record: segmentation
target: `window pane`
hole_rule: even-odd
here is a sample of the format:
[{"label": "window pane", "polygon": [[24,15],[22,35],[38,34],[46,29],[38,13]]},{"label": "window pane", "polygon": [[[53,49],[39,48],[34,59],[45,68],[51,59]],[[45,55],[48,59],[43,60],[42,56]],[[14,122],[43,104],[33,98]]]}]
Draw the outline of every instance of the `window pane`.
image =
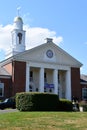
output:
[{"label": "window pane", "polygon": [[1,97],[4,96],[4,83],[0,83],[0,95]]},{"label": "window pane", "polygon": [[2,88],[0,88],[0,96],[2,96]]},{"label": "window pane", "polygon": [[83,99],[87,100],[87,88],[82,88],[82,99]]}]

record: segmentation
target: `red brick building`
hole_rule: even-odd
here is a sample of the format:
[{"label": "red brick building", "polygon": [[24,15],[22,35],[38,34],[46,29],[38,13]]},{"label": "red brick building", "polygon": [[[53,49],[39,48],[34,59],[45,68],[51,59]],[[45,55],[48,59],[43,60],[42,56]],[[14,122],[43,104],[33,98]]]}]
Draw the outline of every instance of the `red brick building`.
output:
[{"label": "red brick building", "polygon": [[47,38],[45,43],[41,45],[31,49],[27,50],[25,50],[25,32],[23,29],[23,22],[21,18],[17,16],[14,20],[14,28],[12,32],[12,44],[13,46],[9,52],[7,52],[6,59],[0,63],[0,99],[5,98],[13,96],[17,93],[20,92],[26,92],[33,91],[46,92],[58,94],[60,98],[65,98],[71,100],[73,96],[76,97],[81,100],[82,98],[82,89],[80,83],[80,68],[82,65],[79,61],[74,58],[58,46],[55,44],[51,38]]}]

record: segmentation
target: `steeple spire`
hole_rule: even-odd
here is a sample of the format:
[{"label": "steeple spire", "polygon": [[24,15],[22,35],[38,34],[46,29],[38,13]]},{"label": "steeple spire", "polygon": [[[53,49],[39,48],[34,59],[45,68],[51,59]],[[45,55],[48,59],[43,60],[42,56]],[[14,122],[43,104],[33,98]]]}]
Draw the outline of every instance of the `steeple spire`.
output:
[{"label": "steeple spire", "polygon": [[19,14],[21,7],[17,7],[17,14],[19,17]]}]

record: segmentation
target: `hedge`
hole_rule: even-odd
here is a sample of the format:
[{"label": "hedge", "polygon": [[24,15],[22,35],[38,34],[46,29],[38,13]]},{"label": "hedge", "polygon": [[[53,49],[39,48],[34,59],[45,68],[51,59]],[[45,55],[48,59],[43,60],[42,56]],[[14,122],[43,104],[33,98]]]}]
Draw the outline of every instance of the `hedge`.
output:
[{"label": "hedge", "polygon": [[58,103],[58,110],[61,111],[73,111],[72,101],[65,99],[60,99]]},{"label": "hedge", "polygon": [[16,108],[21,111],[56,111],[57,109],[59,98],[58,100],[58,95],[54,94],[44,93],[35,92],[31,92],[25,93],[27,92],[23,92],[21,93],[17,93],[16,96]]}]

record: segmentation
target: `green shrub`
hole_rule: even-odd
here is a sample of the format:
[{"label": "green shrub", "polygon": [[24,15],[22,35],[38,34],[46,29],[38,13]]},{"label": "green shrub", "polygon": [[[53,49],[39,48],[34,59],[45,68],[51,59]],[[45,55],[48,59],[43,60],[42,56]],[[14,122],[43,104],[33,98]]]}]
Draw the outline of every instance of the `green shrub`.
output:
[{"label": "green shrub", "polygon": [[60,99],[58,103],[58,110],[61,111],[72,111],[72,102],[70,100],[64,99]]},{"label": "green shrub", "polygon": [[17,93],[16,98],[16,106],[18,110],[23,111],[56,111],[57,109],[58,99],[58,95],[45,93],[33,92],[27,92],[29,93],[23,92],[25,93]]}]

